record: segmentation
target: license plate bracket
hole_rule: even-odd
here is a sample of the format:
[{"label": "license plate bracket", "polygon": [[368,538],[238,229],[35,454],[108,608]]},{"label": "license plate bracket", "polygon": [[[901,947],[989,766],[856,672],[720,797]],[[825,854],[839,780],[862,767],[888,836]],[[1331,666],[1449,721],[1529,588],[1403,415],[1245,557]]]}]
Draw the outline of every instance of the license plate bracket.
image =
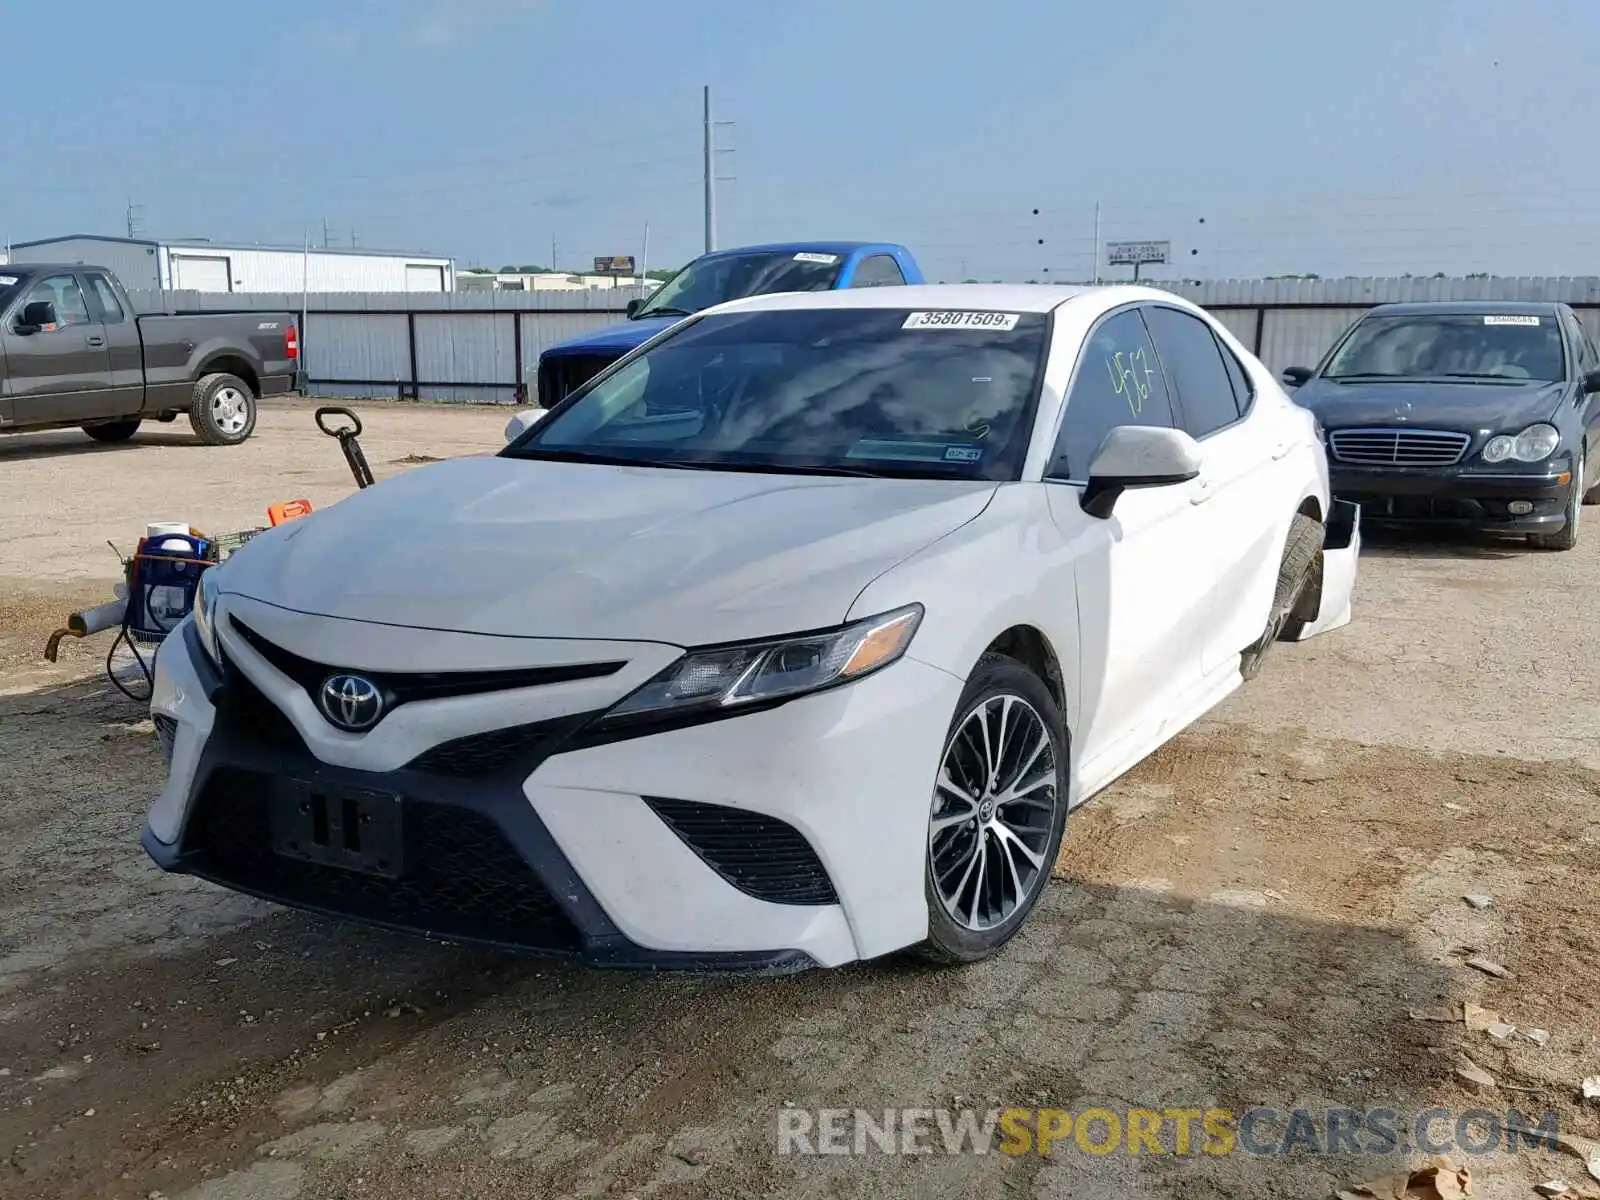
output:
[{"label": "license plate bracket", "polygon": [[399,878],[405,871],[403,801],[399,794],[300,779],[280,778],[273,788],[270,810],[271,843],[275,853],[290,858],[376,876]]}]

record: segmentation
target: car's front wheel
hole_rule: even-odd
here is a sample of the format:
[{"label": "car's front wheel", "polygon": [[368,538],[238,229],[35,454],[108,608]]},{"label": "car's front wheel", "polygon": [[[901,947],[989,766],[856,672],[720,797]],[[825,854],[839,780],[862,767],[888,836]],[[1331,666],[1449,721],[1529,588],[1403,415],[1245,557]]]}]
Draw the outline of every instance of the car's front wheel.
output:
[{"label": "car's front wheel", "polygon": [[1538,548],[1561,551],[1573,549],[1578,543],[1580,522],[1583,504],[1583,481],[1585,473],[1585,457],[1580,453],[1564,511],[1564,522],[1561,528],[1552,533],[1528,535],[1529,543]]},{"label": "car's front wheel", "polygon": [[1068,751],[1063,715],[1043,680],[1016,660],[997,654],[984,655],[967,683],[949,730],[933,794],[927,839],[926,896],[929,912],[929,939],[918,948],[923,957],[945,964],[976,962],[994,953],[1019,931],[1050,878],[1065,826],[1068,800]]}]

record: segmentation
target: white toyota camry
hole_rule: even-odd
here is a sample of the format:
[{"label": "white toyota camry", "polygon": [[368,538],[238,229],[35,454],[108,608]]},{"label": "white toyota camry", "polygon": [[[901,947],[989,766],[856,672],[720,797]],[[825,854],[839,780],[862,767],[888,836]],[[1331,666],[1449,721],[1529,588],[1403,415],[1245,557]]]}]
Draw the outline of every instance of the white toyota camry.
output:
[{"label": "white toyota camry", "polygon": [[142,839],[158,864],[280,902],[443,937],[567,954],[608,965],[776,968],[839,964],[913,946],[947,963],[982,958],[1018,932],[1050,876],[1070,808],[1119,776],[1238,687],[1274,642],[1345,623],[1358,546],[1357,512],[1331,503],[1324,451],[1313,419],[1221,325],[1187,302],[1153,289],[939,286],[760,297],[708,310],[660,335],[545,414],[520,414],[502,453],[419,468],[265,535],[206,576],[196,610],[159,654],[152,709],[170,766]]}]

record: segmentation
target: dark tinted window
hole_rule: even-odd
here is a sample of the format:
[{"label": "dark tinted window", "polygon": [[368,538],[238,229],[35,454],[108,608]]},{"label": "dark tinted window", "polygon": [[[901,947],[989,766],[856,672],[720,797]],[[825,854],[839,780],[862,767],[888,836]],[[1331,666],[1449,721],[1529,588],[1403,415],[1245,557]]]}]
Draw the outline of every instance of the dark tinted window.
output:
[{"label": "dark tinted window", "polygon": [[1161,367],[1138,312],[1130,309],[1112,316],[1100,324],[1090,336],[1078,364],[1077,373],[1068,396],[1049,474],[1059,478],[1086,479],[1091,460],[1109,431],[1118,425],[1176,426]]},{"label": "dark tinted window", "polygon": [[1596,368],[1597,362],[1595,349],[1586,329],[1575,313],[1568,312],[1565,317],[1569,325],[1569,329],[1579,360],[1580,371],[1586,373]]},{"label": "dark tinted window", "polygon": [[1160,306],[1144,308],[1144,316],[1159,355],[1177,392],[1186,430],[1195,437],[1202,437],[1237,420],[1239,415],[1233,386],[1213,334],[1206,323],[1190,314]]},{"label": "dark tinted window", "polygon": [[765,311],[709,317],[686,325],[546,419],[505,452],[512,457],[615,460],[749,469],[814,470],[936,478],[1015,479],[1031,436],[1048,317],[1040,313],[959,312],[864,308]]},{"label": "dark tinted window", "polygon": [[879,254],[866,257],[857,267],[850,286],[857,287],[901,286],[905,282],[902,272],[892,256]]},{"label": "dark tinted window", "polygon": [[1564,353],[1555,314],[1453,313],[1381,314],[1364,317],[1334,355],[1325,373],[1328,378],[1442,378],[1453,377],[1555,381],[1565,378]]},{"label": "dark tinted window", "polygon": [[662,286],[642,306],[637,316],[647,316],[658,311],[676,310],[690,314],[730,300],[768,293],[832,290],[843,263],[840,254],[801,251],[714,254],[695,260]]},{"label": "dark tinted window", "polygon": [[124,317],[123,310],[114,290],[106,278],[98,274],[91,274],[86,277],[89,285],[89,298],[91,308],[98,320],[110,324],[120,323]]},{"label": "dark tinted window", "polygon": [[1241,415],[1247,413],[1254,399],[1254,388],[1242,364],[1236,356],[1221,339],[1217,338],[1217,344],[1234,390],[1235,398],[1238,410]]}]

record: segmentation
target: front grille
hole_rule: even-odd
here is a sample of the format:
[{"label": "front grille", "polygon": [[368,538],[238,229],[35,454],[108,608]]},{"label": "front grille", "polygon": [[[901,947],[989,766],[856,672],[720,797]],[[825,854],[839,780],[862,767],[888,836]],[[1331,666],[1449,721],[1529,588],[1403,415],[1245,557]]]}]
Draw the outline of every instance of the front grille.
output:
[{"label": "front grille", "polygon": [[544,357],[538,366],[538,397],[541,407],[550,408],[616,361],[618,356],[587,354],[553,354]]},{"label": "front grille", "polygon": [[409,769],[434,775],[452,777],[488,777],[516,767],[518,775],[526,776],[545,758],[555,751],[572,731],[592,717],[591,712],[548,721],[488,731],[451,740],[432,747],[408,764]]},{"label": "front grille", "polygon": [[808,841],[798,830],[776,818],[736,808],[648,796],[645,801],[682,840],[731,885],[756,898],[774,903],[797,905],[828,905],[839,901],[825,869]]},{"label": "front grille", "polygon": [[183,842],[198,875],[284,902],[448,937],[469,938],[553,951],[576,950],[579,934],[545,887],[491,819],[471,809],[407,799],[403,809],[406,875],[393,879],[280,856],[271,849],[270,782],[265,774],[221,767],[213,772],[198,799]]},{"label": "front grille", "polygon": [[288,716],[234,665],[228,662],[224,667],[224,685],[217,697],[216,726],[219,731],[225,730],[265,749],[289,752],[304,750],[304,741]]},{"label": "front grille", "polygon": [[322,684],[329,676],[351,669],[371,680],[385,696],[385,712],[403,703],[448,698],[606,677],[620,671],[625,664],[620,661],[548,665],[543,667],[437,672],[386,672],[361,670],[314,662],[272,642],[241,621],[230,617],[230,625],[244,640],[278,670],[301,686],[315,703]]},{"label": "front grille", "polygon": [[1454,465],[1460,461],[1468,447],[1471,438],[1465,433],[1404,428],[1361,428],[1332,431],[1329,435],[1330,448],[1337,461],[1353,465],[1408,466],[1426,467]]}]

